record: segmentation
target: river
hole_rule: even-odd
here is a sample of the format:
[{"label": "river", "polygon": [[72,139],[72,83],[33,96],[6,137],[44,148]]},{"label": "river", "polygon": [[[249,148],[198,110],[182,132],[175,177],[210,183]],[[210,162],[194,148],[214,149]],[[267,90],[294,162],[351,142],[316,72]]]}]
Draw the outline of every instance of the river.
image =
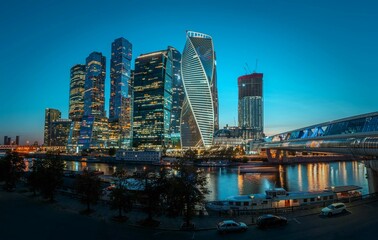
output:
[{"label": "river", "polygon": [[[273,173],[239,173],[239,167],[233,167],[214,168],[207,167],[203,168],[208,179],[208,187],[211,192],[207,197],[208,201],[225,199],[229,196],[256,193],[263,193],[266,189],[274,187],[282,187],[289,191],[323,190],[327,187],[345,185],[356,185],[362,187],[362,194],[368,194],[368,183],[366,177],[366,169],[364,163],[356,161],[344,161],[342,162],[315,163],[284,165],[279,166],[277,172]],[[77,171],[86,168],[99,170],[103,171],[105,175],[110,175],[118,169],[124,169],[131,173],[137,170],[141,170],[145,167],[153,167],[151,166],[117,164],[74,162],[67,161],[66,169]]]}]

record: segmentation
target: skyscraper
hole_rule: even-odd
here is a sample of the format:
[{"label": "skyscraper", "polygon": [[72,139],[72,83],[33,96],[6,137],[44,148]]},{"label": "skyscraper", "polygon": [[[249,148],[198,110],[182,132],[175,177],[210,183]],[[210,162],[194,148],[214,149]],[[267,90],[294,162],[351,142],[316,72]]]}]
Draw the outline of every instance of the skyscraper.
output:
[{"label": "skyscraper", "polygon": [[216,64],[213,43],[211,36],[199,32],[187,31],[187,39],[182,56],[182,63],[181,67],[182,77],[185,93],[185,98],[181,114],[181,144],[183,148],[196,147],[210,147],[213,143],[213,137],[214,131],[218,129],[219,124],[218,115],[218,100],[216,78]]},{"label": "skyscraper", "polygon": [[53,121],[58,119],[61,117],[61,113],[59,110],[55,109],[54,109],[49,108],[45,109],[45,115],[44,134],[44,145],[47,146],[51,146],[51,134],[52,128],[51,126]]},{"label": "skyscraper", "polygon": [[133,146],[140,148],[147,148],[151,149],[162,148],[166,146],[169,139],[170,124],[171,120],[172,96],[172,81],[173,69],[172,48],[167,48],[169,49],[140,55],[135,61],[134,81],[134,102],[133,125]]},{"label": "skyscraper", "polygon": [[106,117],[104,106],[105,81],[106,71],[106,62],[105,58],[102,53],[96,52],[92,52],[86,59],[86,75],[85,80],[84,103],[84,115],[88,116],[92,115],[98,117]]},{"label": "skyscraper", "polygon": [[70,130],[70,128],[72,120],[70,119],[55,119],[57,120],[53,120],[51,124],[51,146],[67,146],[68,138]]},{"label": "skyscraper", "polygon": [[81,121],[84,113],[84,90],[86,71],[86,66],[82,64],[76,64],[71,68],[70,73],[70,81],[69,104],[69,118],[73,121]]},{"label": "skyscraper", "polygon": [[181,53],[176,49],[170,46],[172,53],[173,67],[172,90],[172,103],[171,120],[170,135],[172,147],[181,147],[180,140],[180,120],[181,112],[185,94],[183,87],[181,72]]},{"label": "skyscraper", "polygon": [[80,129],[79,146],[84,149],[93,148],[102,148],[107,147],[108,135],[108,121],[104,107],[105,79],[106,68],[105,57],[100,52],[93,52],[86,58],[86,72],[84,98],[84,114]]},{"label": "skyscraper", "polygon": [[239,127],[243,129],[244,133],[244,138],[253,139],[258,139],[263,137],[263,73],[252,73],[254,74],[245,75],[238,78],[238,118],[238,123]]},{"label": "skyscraper", "polygon": [[109,139],[111,144],[120,147],[130,147],[132,132],[131,125],[132,127],[132,94],[133,94],[131,82],[131,70],[132,48],[132,44],[124,38],[118,38],[112,43],[111,52],[111,70],[110,68],[111,85],[109,113]]}]

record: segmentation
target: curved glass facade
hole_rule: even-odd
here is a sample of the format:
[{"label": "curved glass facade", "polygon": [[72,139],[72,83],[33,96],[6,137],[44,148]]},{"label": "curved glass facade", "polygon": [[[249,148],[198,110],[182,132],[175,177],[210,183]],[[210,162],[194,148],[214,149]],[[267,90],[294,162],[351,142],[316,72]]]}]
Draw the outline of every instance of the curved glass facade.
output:
[{"label": "curved glass facade", "polygon": [[212,39],[210,36],[202,33],[187,31],[187,39],[182,56],[182,62],[181,69],[183,82],[185,93],[185,98],[181,115],[181,144],[183,148],[196,147],[210,147],[213,143],[213,136],[214,132],[218,127],[218,106],[216,82],[215,56]]}]

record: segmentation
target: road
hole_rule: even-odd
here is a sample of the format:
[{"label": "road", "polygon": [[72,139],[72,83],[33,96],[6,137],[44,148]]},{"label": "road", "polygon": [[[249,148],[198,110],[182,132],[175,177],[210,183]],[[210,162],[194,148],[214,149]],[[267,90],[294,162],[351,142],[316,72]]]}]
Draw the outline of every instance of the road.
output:
[{"label": "road", "polygon": [[289,239],[291,240],[300,239],[374,239],[378,234],[378,201],[360,205],[356,207],[350,208],[348,213],[334,216],[330,218],[317,215],[311,215],[297,218],[289,217],[287,226],[263,230],[258,229],[254,226],[250,226],[247,232],[241,233],[235,233],[220,235],[214,230],[192,232],[168,231],[141,228],[129,226],[125,224],[119,224],[101,220],[56,208],[53,205],[34,200],[29,197],[23,196],[17,193],[7,193],[0,191],[0,239],[28,239],[36,237],[40,239],[140,239],[192,240],[197,239],[236,239],[240,240],[263,239]]}]

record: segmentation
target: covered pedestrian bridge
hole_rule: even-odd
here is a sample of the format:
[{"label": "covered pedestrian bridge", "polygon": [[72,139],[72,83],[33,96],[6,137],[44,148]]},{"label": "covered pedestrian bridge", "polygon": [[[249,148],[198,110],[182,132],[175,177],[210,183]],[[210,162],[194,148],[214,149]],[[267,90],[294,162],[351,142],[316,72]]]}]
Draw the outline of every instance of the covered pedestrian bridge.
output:
[{"label": "covered pedestrian bridge", "polygon": [[282,133],[268,137],[265,140],[260,146],[261,149],[266,150],[268,158],[272,158],[271,151],[269,150],[274,150],[281,156],[287,154],[287,152],[320,152],[340,154],[347,154],[355,156],[378,156],[378,112],[371,113],[355,116],[318,124]]}]

